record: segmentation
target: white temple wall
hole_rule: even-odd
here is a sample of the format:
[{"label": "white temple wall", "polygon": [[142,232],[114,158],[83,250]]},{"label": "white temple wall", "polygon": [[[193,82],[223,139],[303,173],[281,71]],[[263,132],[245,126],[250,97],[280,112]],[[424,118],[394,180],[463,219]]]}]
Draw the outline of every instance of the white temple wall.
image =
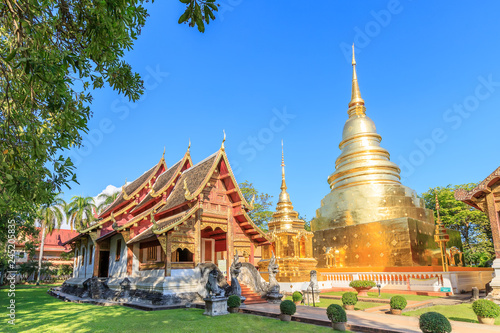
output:
[{"label": "white temple wall", "polygon": [[[73,277],[80,278],[89,278],[93,276],[94,255],[95,253],[92,241],[88,236],[86,244],[81,243],[75,250]],[[89,265],[89,255],[92,259]],[[82,257],[84,254],[84,262],[82,262]]]},{"label": "white temple wall", "polygon": [[[118,277],[127,277],[127,248],[126,243],[124,239],[121,234],[113,236],[110,240],[110,248],[109,271],[109,277],[117,278]],[[120,251],[120,255],[118,260],[116,260],[117,248],[117,243],[119,239],[121,242]]]}]

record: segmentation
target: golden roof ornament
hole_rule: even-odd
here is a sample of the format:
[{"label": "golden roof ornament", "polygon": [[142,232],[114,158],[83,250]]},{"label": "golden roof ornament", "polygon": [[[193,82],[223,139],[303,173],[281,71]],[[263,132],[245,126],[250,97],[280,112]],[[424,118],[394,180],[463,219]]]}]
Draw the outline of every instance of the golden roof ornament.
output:
[{"label": "golden roof ornament", "polygon": [[223,140],[221,145],[221,149],[224,150],[225,148],[224,143],[226,139],[226,134],[224,129],[223,131]]},{"label": "golden roof ornament", "polygon": [[190,152],[191,142],[189,137],[189,139],[188,147],[187,151]]},{"label": "golden roof ornament", "polygon": [[361,95],[357,78],[356,67],[355,53],[354,44],[352,46],[352,65],[353,69],[352,80],[352,84],[351,99],[348,105],[349,106],[348,113],[350,117],[354,114],[365,114],[365,106],[364,108],[365,103],[361,96]]},{"label": "golden roof ornament", "polygon": [[288,231],[294,233],[296,233],[304,229],[305,222],[298,218],[298,213],[293,210],[293,206],[288,193],[286,184],[285,175],[284,150],[282,140],[282,160],[281,164],[282,170],[282,176],[281,191],[277,205],[276,210],[273,214],[271,221],[268,223],[270,235],[274,232],[283,231]]}]

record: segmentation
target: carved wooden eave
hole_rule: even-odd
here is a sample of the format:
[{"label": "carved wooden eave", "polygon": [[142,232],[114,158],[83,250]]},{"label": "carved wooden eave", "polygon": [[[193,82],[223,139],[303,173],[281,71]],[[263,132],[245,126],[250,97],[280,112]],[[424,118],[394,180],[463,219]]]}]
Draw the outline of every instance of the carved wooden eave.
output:
[{"label": "carved wooden eave", "polygon": [[[252,229],[257,232],[258,237],[255,237],[255,234],[250,237],[253,241],[257,242],[260,246],[266,243],[271,243],[271,241],[263,231],[257,226],[255,224],[248,215],[246,211],[242,210],[243,215],[245,218],[247,223],[252,227],[248,229],[244,229],[245,234]],[[256,240],[260,238],[264,240],[265,241],[258,241]]]},{"label": "carved wooden eave", "polygon": [[[108,217],[97,222],[97,223],[82,231],[81,232],[81,233],[85,233],[90,231],[98,227],[100,227],[105,223],[113,220],[111,218],[111,213]],[[130,209],[136,205],[137,205],[137,201],[133,201],[131,202],[123,208],[115,213],[113,211],[113,215],[118,216],[122,214],[127,212]]]},{"label": "carved wooden eave", "polygon": [[470,191],[466,191],[462,189],[455,190],[454,196],[456,200],[462,201],[473,207],[478,209],[484,211],[484,196],[492,192],[492,187],[500,181],[500,166],[492,173],[477,185],[474,189]]},{"label": "carved wooden eave", "polygon": [[136,216],[122,226],[116,228],[116,230],[114,227],[114,230],[119,231],[121,231],[125,229],[130,228],[135,224],[139,222],[142,218],[143,219],[152,213],[155,213],[157,209],[162,208],[160,207],[166,203],[164,201],[160,201],[152,207],[146,210],[140,214]]},{"label": "carved wooden eave", "polygon": [[188,219],[194,214],[195,214],[198,209],[200,209],[200,204],[198,204],[194,206],[189,210],[177,221],[165,227],[166,228],[159,229],[158,224],[169,219],[170,217],[165,218],[157,222],[155,219],[153,214],[151,214],[151,217],[153,225],[152,229],[153,233],[158,235],[166,232],[172,229],[173,229],[183,223]]}]

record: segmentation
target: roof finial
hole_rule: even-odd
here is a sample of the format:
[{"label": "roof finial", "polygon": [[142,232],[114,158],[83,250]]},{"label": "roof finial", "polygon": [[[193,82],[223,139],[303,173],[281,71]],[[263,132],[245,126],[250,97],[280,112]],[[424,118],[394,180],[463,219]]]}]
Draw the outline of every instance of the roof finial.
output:
[{"label": "roof finial", "polygon": [[281,162],[282,170],[282,183],[281,188],[282,190],[286,190],[287,189],[285,179],[285,170],[284,155],[283,140],[281,141],[282,149],[282,164]]},{"label": "roof finial", "polygon": [[164,150],[162,155],[162,159],[164,159],[166,147],[164,145]]},{"label": "roof finial", "polygon": [[188,148],[188,153],[190,150],[191,142],[189,137],[188,141],[189,139]]},{"label": "roof finial", "polygon": [[226,134],[224,129],[223,132],[223,140],[221,145],[221,149],[224,150],[224,148],[225,150],[224,143],[226,139]]},{"label": "roof finial", "polygon": [[[362,99],[357,78],[356,67],[355,55],[355,51],[354,44],[352,46],[352,62],[353,70],[352,85],[351,100],[349,103],[349,108],[353,106],[359,105],[364,106],[364,100]],[[364,109],[362,111],[364,114]],[[356,114],[360,112],[355,112]],[[351,115],[351,113],[348,114]]]}]

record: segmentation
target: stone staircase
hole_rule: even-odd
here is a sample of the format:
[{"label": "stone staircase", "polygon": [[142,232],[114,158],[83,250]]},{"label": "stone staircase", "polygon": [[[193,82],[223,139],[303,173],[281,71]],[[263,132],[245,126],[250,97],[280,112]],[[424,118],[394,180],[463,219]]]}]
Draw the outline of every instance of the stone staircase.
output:
[{"label": "stone staircase", "polygon": [[245,304],[250,304],[267,303],[266,300],[262,299],[260,295],[252,291],[249,287],[244,284],[240,283],[242,294],[246,299],[244,303]]}]

